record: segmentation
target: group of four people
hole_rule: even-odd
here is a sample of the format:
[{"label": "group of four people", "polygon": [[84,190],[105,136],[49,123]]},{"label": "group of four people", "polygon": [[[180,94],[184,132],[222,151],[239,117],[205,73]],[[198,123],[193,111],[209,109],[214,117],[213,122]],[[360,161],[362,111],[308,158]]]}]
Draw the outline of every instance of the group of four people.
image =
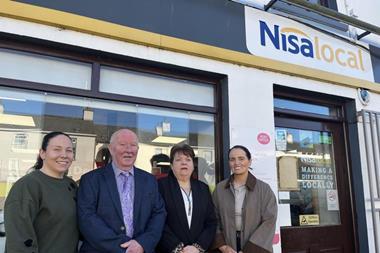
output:
[{"label": "group of four people", "polygon": [[134,166],[139,147],[137,135],[129,129],[120,129],[111,136],[109,147],[112,161],[104,167],[92,171],[82,176],[78,190],[74,181],[65,176],[74,158],[72,142],[67,134],[60,132],[52,132],[44,136],[34,171],[23,177],[14,184],[6,200],[5,207],[6,253],[34,252],[39,253],[76,253],[80,236],[82,241],[79,252],[87,253],[150,253],[154,252],[167,253],[189,253],[212,252],[235,253],[272,252],[272,241],[275,229],[277,210],[276,198],[268,185],[253,176],[248,170],[251,163],[251,155],[248,149],[243,146],[233,146],[229,152],[229,164],[232,172],[231,176],[217,185],[212,198],[207,184],[193,178],[195,153],[188,144],[176,145],[171,149],[170,156],[171,171],[167,177],[157,181],[154,176]]}]

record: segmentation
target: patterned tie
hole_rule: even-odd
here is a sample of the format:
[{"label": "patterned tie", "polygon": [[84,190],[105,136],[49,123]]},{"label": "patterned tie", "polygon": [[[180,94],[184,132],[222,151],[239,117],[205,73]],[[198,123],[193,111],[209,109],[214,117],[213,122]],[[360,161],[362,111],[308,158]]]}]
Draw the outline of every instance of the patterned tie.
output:
[{"label": "patterned tie", "polygon": [[133,194],[133,181],[132,176],[133,175],[128,172],[122,172],[124,173],[120,173],[122,184],[122,202],[121,200],[123,216],[125,225],[126,225],[126,235],[132,238],[133,234],[133,201],[134,197]]}]

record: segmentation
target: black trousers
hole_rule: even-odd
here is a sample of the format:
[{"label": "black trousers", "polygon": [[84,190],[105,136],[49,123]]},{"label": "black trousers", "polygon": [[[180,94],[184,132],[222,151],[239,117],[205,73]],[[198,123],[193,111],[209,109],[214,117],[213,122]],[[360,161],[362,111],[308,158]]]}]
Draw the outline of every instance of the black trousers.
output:
[{"label": "black trousers", "polygon": [[242,250],[241,245],[241,233],[240,231],[236,231],[236,251],[239,252]]}]

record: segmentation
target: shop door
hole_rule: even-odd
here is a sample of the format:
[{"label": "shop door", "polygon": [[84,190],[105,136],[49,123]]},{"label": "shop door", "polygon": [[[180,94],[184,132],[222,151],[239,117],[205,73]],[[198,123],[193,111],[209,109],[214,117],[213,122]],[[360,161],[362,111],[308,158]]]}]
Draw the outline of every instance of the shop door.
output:
[{"label": "shop door", "polygon": [[347,253],[355,251],[352,216],[350,200],[350,193],[349,174],[346,159],[345,145],[342,124],[336,123],[286,118],[286,117],[275,117],[276,131],[276,150],[279,181],[279,202],[289,206],[288,220],[290,224],[281,227],[282,253],[315,253],[319,252],[330,253]]}]

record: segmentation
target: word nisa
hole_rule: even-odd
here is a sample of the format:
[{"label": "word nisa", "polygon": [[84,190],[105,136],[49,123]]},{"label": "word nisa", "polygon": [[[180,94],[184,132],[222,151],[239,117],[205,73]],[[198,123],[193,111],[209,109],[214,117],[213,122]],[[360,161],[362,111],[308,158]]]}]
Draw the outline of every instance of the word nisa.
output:
[{"label": "word nisa", "polygon": [[278,50],[282,50],[282,51],[297,55],[297,54],[301,54],[305,57],[321,60],[331,63],[335,62],[344,67],[347,67],[364,71],[362,52],[363,51],[359,49],[355,52],[341,48],[334,48],[328,44],[321,43],[319,37],[309,38],[311,37],[298,29],[289,27],[281,28],[281,33],[279,25],[274,25],[272,30],[264,21],[260,21],[260,28],[261,46],[267,46],[267,37],[270,43]]}]

